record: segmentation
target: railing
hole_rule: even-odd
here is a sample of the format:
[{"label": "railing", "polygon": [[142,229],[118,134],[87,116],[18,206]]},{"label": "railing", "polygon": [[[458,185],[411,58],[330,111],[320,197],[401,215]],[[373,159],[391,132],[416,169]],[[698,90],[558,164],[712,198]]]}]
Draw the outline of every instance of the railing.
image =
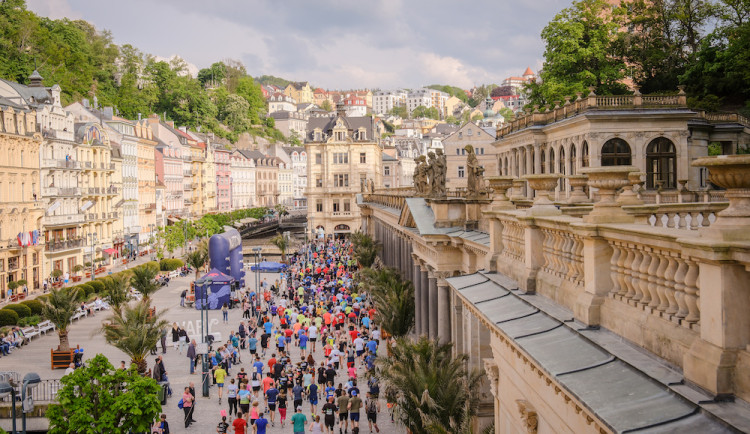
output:
[{"label": "railing", "polygon": [[716,218],[716,213],[724,209],[728,206],[728,202],[701,202],[697,203],[678,203],[655,205],[623,206],[625,210],[636,217],[636,223],[645,224],[652,226],[659,227],[687,229],[696,230],[702,227],[707,227],[711,225]]},{"label": "railing", "polygon": [[[51,402],[56,401],[58,391],[63,387],[61,381],[58,379],[45,379],[36,385],[30,392],[32,397],[35,402]],[[11,383],[16,390],[16,397],[20,400],[22,389],[21,391],[22,385],[20,380],[16,380]],[[12,395],[7,396],[7,397],[0,399],[0,402],[11,403]]]},{"label": "railing", "polygon": [[81,189],[74,187],[43,187],[41,192],[44,197],[70,196],[79,196],[81,193]]},{"label": "railing", "polygon": [[82,167],[78,161],[61,159],[43,159],[42,162],[42,168],[47,168],[54,169],[58,168],[69,169],[79,169]]},{"label": "railing", "polygon": [[45,216],[43,220],[45,226],[68,225],[82,224],[85,220],[85,216],[82,214],[67,214],[65,215],[55,215]]},{"label": "railing", "polygon": [[393,208],[401,209],[405,203],[405,196],[400,196],[385,194],[377,193],[372,194],[365,194],[365,201],[374,203]]},{"label": "railing", "polygon": [[87,162],[89,161],[82,163],[82,168],[85,169],[91,169],[92,167],[92,162]]},{"label": "railing", "polygon": [[335,217],[347,217],[352,215],[352,212],[348,211],[340,211],[336,212],[332,212],[332,216]]},{"label": "railing", "polygon": [[84,240],[82,239],[73,239],[75,240],[57,241],[52,241],[47,243],[45,247],[47,251],[55,252],[60,251],[72,249],[79,248],[85,245]]},{"label": "railing", "polygon": [[501,218],[502,230],[502,238],[503,248],[501,254],[510,259],[516,261],[524,261],[525,253],[525,240],[524,229],[516,220],[505,218]]},{"label": "railing", "polygon": [[671,250],[630,241],[608,240],[613,252],[610,262],[613,287],[609,294],[615,299],[645,308],[652,314],[677,323],[687,328],[700,321],[698,277],[699,267],[678,249]]},{"label": "railing", "polygon": [[107,188],[106,191],[108,195],[114,195],[118,193],[119,191],[118,187],[114,186],[111,186]]}]

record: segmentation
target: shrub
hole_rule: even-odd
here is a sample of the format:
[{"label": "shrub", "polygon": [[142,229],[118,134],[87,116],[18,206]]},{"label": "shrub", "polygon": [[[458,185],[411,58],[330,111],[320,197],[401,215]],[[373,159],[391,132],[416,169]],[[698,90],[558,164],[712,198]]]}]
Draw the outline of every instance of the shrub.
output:
[{"label": "shrub", "polygon": [[21,304],[26,305],[31,311],[32,315],[41,315],[43,305],[41,301],[37,299],[31,299],[29,300],[25,300],[21,302]]},{"label": "shrub", "polygon": [[7,309],[12,310],[16,312],[19,318],[24,318],[28,317],[32,315],[31,309],[28,306],[20,304],[10,304],[6,306],[2,309]]},{"label": "shrub", "polygon": [[[89,285],[94,288],[94,292],[98,293],[102,293],[105,289],[105,286],[103,282],[99,280],[93,280],[93,281],[86,283]],[[91,294],[86,294],[89,295]]]},{"label": "shrub", "polygon": [[162,259],[159,264],[160,271],[172,271],[178,269],[184,265],[183,261],[179,259]]},{"label": "shrub", "polygon": [[22,327],[35,326],[41,321],[41,319],[39,315],[32,315],[26,318],[20,318],[18,324],[18,326]]},{"label": "shrub", "polygon": [[78,299],[80,300],[84,300],[87,298],[96,291],[95,287],[91,284],[94,282],[87,282],[87,283],[79,285],[79,288],[81,288],[81,291],[79,291]]},{"label": "shrub", "polygon": [[[44,301],[48,300],[51,296],[51,294],[44,294],[39,296],[34,300],[36,300],[43,303]],[[30,299],[29,301],[31,301]]]},{"label": "shrub", "polygon": [[18,314],[14,311],[9,309],[4,308],[0,310],[0,326],[9,326],[18,324],[19,318]]},{"label": "shrub", "polygon": [[160,269],[160,263],[156,261],[150,261],[146,263],[141,266],[148,267],[150,267],[157,271],[161,270]]}]

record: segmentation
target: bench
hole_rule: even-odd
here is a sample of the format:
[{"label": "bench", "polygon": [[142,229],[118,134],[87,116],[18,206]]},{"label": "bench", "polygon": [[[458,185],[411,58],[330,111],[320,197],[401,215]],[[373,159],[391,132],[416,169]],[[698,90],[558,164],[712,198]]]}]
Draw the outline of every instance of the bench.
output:
[{"label": "bench", "polygon": [[40,335],[40,333],[36,328],[32,326],[33,327],[28,327],[24,328],[21,330],[25,338],[29,340],[33,339],[32,338]]},{"label": "bench", "polygon": [[38,331],[42,334],[46,334],[50,330],[54,331],[55,330],[55,326],[54,325],[51,321],[47,320],[39,323],[37,326]]}]

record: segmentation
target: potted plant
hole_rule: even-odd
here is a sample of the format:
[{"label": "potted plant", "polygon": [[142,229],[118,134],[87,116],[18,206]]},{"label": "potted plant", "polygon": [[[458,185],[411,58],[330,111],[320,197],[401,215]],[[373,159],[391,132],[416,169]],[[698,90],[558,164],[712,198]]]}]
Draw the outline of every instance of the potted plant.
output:
[{"label": "potted plant", "polygon": [[81,281],[82,277],[83,276],[78,275],[80,272],[84,270],[84,266],[80,264],[76,264],[73,268],[72,272],[76,275],[73,276],[73,281],[76,282]]},{"label": "potted plant", "polygon": [[[57,350],[51,350],[51,356],[52,368],[59,367],[65,367],[72,361],[73,356],[68,339],[68,328],[71,323],[71,319],[75,313],[78,305],[77,299],[78,289],[70,288],[53,289],[50,292],[48,297],[43,300],[42,315],[43,319],[51,321],[55,325],[59,338],[59,345]],[[67,364],[63,363],[67,360]]]},{"label": "potted plant", "polygon": [[10,296],[18,295],[17,294],[16,290],[18,287],[18,282],[14,281],[10,281],[12,282],[8,282],[8,288],[10,291]]}]

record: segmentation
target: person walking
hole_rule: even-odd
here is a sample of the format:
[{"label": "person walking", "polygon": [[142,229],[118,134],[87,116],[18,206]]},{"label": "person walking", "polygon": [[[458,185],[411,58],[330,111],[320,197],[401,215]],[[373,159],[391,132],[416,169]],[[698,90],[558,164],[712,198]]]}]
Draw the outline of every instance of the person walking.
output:
[{"label": "person walking", "polygon": [[188,428],[192,422],[193,404],[194,398],[190,391],[190,387],[185,387],[184,392],[182,398],[182,406],[184,413],[184,424],[185,428]]},{"label": "person walking", "polygon": [[163,329],[161,332],[160,340],[162,348],[162,354],[166,354],[167,349],[166,344],[167,346],[167,330]]},{"label": "person walking", "polygon": [[314,419],[311,423],[310,428],[310,433],[313,434],[322,434],[322,425],[320,421],[320,416],[315,414]]},{"label": "person walking", "polygon": [[376,399],[373,398],[369,391],[366,395],[365,406],[365,410],[369,427],[370,432],[372,432],[374,426],[376,432],[379,433],[379,428],[377,424],[377,418],[378,408],[376,403]]},{"label": "person walking", "polygon": [[192,340],[188,348],[186,353],[189,360],[189,370],[191,375],[194,374],[196,355],[196,350],[197,344],[195,340]]},{"label": "person walking", "polygon": [[359,432],[360,409],[362,405],[362,401],[357,392],[353,390],[352,396],[349,400],[348,405],[349,416],[352,423],[352,428],[353,432]]},{"label": "person walking", "polygon": [[224,303],[221,310],[222,310],[222,315],[223,321],[226,325],[227,324],[229,323],[228,316],[228,307],[226,303]]},{"label": "person walking", "polygon": [[306,416],[302,412],[302,407],[296,407],[296,413],[292,416],[291,421],[293,425],[293,434],[304,434],[305,428],[307,421]]}]

